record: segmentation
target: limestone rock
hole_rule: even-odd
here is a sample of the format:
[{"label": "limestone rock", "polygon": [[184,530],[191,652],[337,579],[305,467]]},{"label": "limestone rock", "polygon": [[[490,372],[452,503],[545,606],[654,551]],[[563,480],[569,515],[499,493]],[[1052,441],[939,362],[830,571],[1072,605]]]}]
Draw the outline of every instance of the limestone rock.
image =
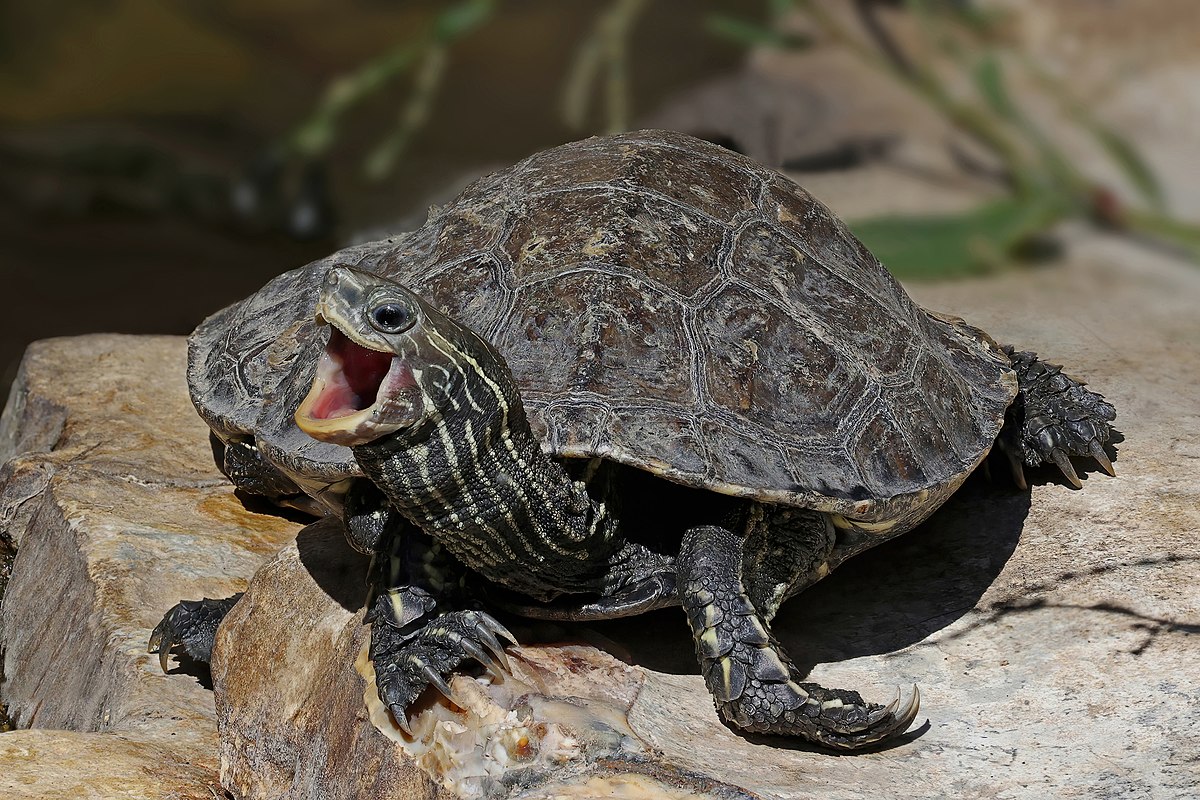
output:
[{"label": "limestone rock", "polygon": [[121,797],[172,800],[211,800],[222,795],[210,762],[190,760],[180,747],[167,746],[153,737],[147,739],[113,732],[93,733],[41,730],[21,730],[0,735],[0,797],[12,800],[28,798],[32,800],[105,800]]},{"label": "limestone rock", "polygon": [[[37,761],[22,760],[15,749],[2,750],[0,775],[41,786],[42,770],[84,770],[89,757],[111,765],[161,762],[165,788],[192,781],[198,770],[208,776],[195,786],[200,797],[217,777],[216,731],[211,693],[188,674],[163,675],[156,657],[146,654],[147,637],[166,609],[182,597],[223,596],[243,588],[251,575],[299,526],[280,517],[248,512],[213,464],[206,429],[189,402],[184,381],[185,345],[182,338],[102,335],[40,342],[30,346],[0,425],[0,538],[18,549],[0,607],[0,650],[4,657],[3,699],[18,727],[106,733],[92,739],[41,732]],[[18,742],[4,734],[0,741],[11,748]],[[176,764],[189,764],[189,769],[169,775]],[[75,780],[88,783],[85,770]]]}]

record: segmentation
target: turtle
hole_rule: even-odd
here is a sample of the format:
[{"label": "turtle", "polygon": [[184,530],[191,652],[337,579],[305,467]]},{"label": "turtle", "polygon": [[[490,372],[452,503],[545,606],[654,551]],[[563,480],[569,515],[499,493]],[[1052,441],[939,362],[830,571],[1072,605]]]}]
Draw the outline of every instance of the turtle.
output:
[{"label": "turtle", "polygon": [[[832,750],[859,751],[905,734],[919,712],[919,690],[882,706],[855,692],[807,682],[770,629],[779,607],[854,555],[917,527],[995,450],[1006,457],[1022,490],[1025,467],[1055,464],[1076,489],[1082,485],[1070,459],[1091,458],[1110,474],[1114,407],[1057,366],[994,340],[958,317],[923,310],[834,214],[789,178],[730,150],[677,132],[649,130],[583,140],[548,149],[474,183],[414,231],[346,249],[270,281],[261,291],[205,320],[190,338],[188,378],[194,404],[211,429],[218,463],[237,488],[342,520],[350,544],[374,558],[367,618],[379,694],[402,728],[415,698],[431,687],[449,696],[448,676],[467,667],[504,671],[506,642],[517,641],[490,611],[562,620],[595,620],[682,606],[705,683],[721,719],[736,731],[783,736]],[[163,663],[176,644],[207,660],[216,626],[235,598],[183,602],[171,609],[150,638]]]}]

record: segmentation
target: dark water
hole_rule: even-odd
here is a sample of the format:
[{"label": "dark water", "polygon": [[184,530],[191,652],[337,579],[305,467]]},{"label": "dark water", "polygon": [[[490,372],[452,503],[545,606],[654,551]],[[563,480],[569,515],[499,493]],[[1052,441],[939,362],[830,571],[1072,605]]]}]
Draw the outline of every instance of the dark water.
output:
[{"label": "dark water", "polygon": [[[496,17],[452,49],[442,90],[405,158],[387,181],[369,182],[362,175],[363,157],[390,129],[409,85],[403,79],[347,116],[341,134],[321,165],[328,222],[299,239],[287,232],[286,207],[261,208],[247,219],[232,212],[228,198],[239,176],[311,110],[330,80],[408,37],[453,2],[302,4],[276,2],[195,4],[177,0],[127,0],[52,9],[30,0],[0,7],[0,283],[5,301],[0,320],[0,396],[5,396],[26,344],[40,338],[100,331],[184,334],[209,313],[255,290],[275,274],[328,254],[356,230],[409,215],[448,182],[486,167],[505,164],[544,147],[600,131],[604,120],[595,112],[584,129],[569,129],[562,121],[559,102],[563,79],[577,46],[607,2],[516,1],[499,3]],[[674,92],[737,66],[744,52],[702,32],[704,15],[715,8],[751,16],[762,14],[761,3],[682,0],[652,0],[631,43],[633,113],[649,111]],[[279,200],[284,207],[303,193],[303,164],[288,162],[284,168]]]}]

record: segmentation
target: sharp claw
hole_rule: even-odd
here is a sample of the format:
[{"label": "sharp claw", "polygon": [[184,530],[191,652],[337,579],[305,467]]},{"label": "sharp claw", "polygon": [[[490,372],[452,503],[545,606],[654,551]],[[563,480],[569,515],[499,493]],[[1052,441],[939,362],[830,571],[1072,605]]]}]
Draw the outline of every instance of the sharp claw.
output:
[{"label": "sharp claw", "polygon": [[1082,484],[1069,459],[1062,451],[1056,449],[1052,453],[1052,459],[1069,482],[1077,489],[1082,489]]},{"label": "sharp claw", "polygon": [[170,647],[161,647],[158,651],[159,661],[160,667],[163,673],[168,673],[169,669],[169,663]]},{"label": "sharp claw", "polygon": [[168,664],[170,652],[174,644],[173,635],[160,624],[152,633],[148,645],[147,652],[152,653],[157,653],[160,666],[163,673],[167,673],[169,668]]},{"label": "sharp claw", "polygon": [[906,730],[916,717],[919,711],[920,703],[920,695],[918,686],[914,683],[912,697],[902,710],[896,715],[897,721],[897,731],[901,733]]},{"label": "sharp claw", "polygon": [[880,706],[868,716],[868,726],[872,726],[883,720],[887,719],[892,716],[898,707],[901,699],[901,692],[898,686],[896,697],[886,707]]},{"label": "sharp claw", "polygon": [[404,708],[398,705],[391,705],[389,709],[397,725],[404,733],[410,737],[414,736],[412,731],[406,714]]},{"label": "sharp claw", "polygon": [[484,612],[478,612],[480,617],[483,621],[491,630],[507,639],[513,644],[518,644],[518,640],[508,629],[492,616]]},{"label": "sharp claw", "polygon": [[475,630],[477,634],[487,648],[500,664],[506,672],[511,673],[512,669],[502,645],[491,630],[485,625],[478,625]]},{"label": "sharp claw", "polygon": [[897,693],[896,697],[885,709],[885,715],[894,713],[897,708],[902,697],[902,692],[900,687],[897,687]]},{"label": "sharp claw", "polygon": [[1010,464],[1013,479],[1018,489],[1023,490],[1028,490],[1028,484],[1024,475],[1022,464],[1014,452],[1004,450]]},{"label": "sharp claw", "polygon": [[496,679],[503,679],[504,674],[496,660],[490,655],[479,645],[469,639],[463,638],[460,644],[464,651],[478,662]]},{"label": "sharp claw", "polygon": [[445,698],[453,703],[455,702],[451,688],[445,679],[435,670],[427,664],[422,667],[422,673],[430,685],[434,686]]},{"label": "sharp claw", "polygon": [[1104,471],[1112,477],[1116,477],[1116,472],[1103,447],[1099,441],[1092,439],[1090,446],[1090,454],[1098,463]]}]

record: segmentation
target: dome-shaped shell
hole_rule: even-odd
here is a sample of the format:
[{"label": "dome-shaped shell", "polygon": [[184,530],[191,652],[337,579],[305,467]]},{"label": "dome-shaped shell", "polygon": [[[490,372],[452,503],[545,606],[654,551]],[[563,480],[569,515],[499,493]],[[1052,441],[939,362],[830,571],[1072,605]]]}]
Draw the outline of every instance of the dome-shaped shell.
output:
[{"label": "dome-shaped shell", "polygon": [[413,234],[351,248],[274,280],[257,294],[211,317],[193,334],[189,378],[199,411],[220,435],[254,435],[266,456],[303,482],[325,484],[358,471],[348,450],[311,440],[295,428],[291,415],[308,388],[323,340],[311,320],[320,278],[332,264],[354,265],[405,284],[488,339],[504,354],[522,392],[526,410],[547,451],[566,457],[602,456],[699,487],[838,512],[866,520],[901,515],[926,497],[951,491],[990,449],[1017,386],[1006,358],[985,335],[959,322],[931,316],[915,305],[894,279],[830,212],[789,179],[725,149],[674,132],[644,131],[572,143],[546,151],[475,183]]}]

